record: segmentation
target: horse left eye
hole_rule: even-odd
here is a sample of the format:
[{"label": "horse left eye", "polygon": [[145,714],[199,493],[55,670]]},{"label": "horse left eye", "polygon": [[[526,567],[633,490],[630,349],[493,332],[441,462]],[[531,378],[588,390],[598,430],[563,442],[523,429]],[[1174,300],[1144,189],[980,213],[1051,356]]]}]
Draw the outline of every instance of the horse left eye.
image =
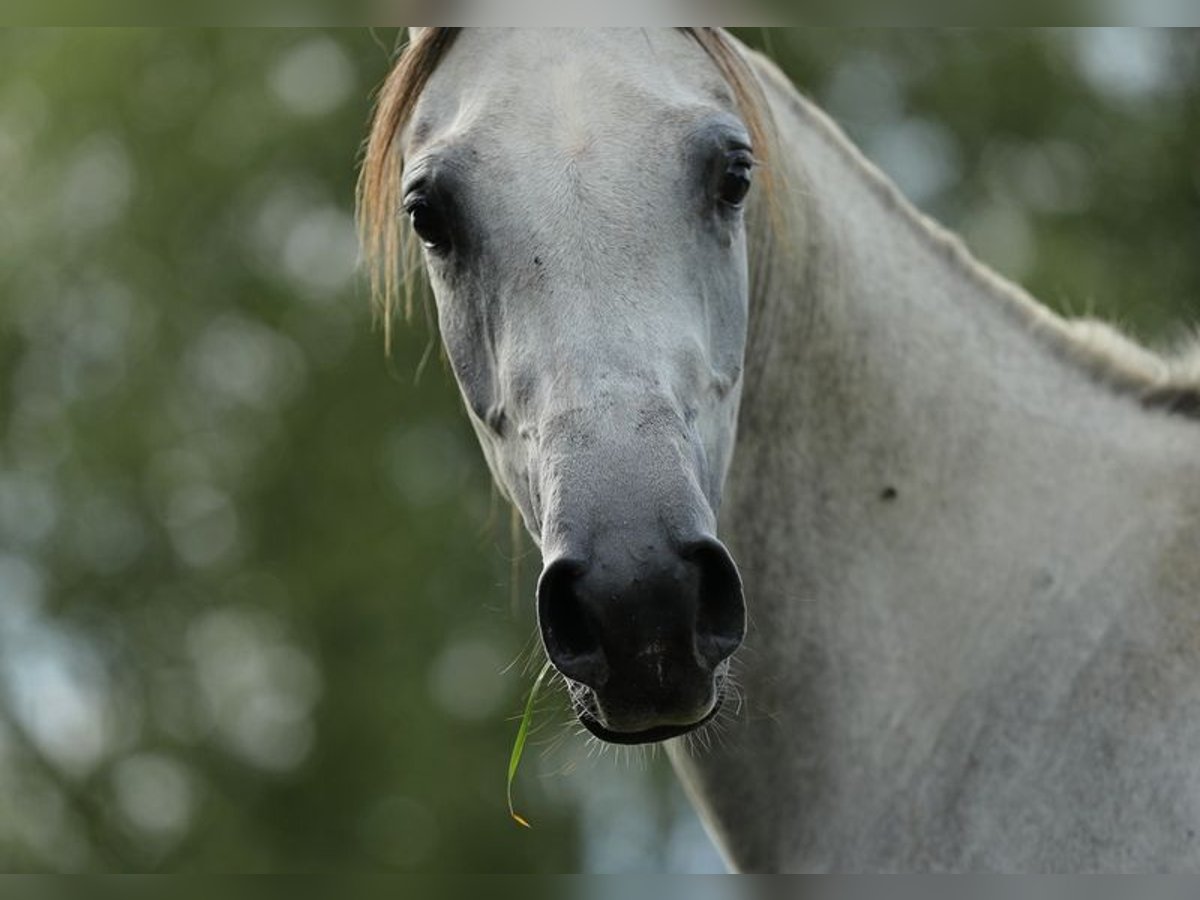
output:
[{"label": "horse left eye", "polygon": [[431,203],[426,197],[419,195],[406,202],[405,208],[415,232],[427,249],[437,252],[443,252],[449,248],[451,242],[449,225],[445,216],[439,208]]},{"label": "horse left eye", "polygon": [[746,199],[752,183],[751,176],[753,168],[753,159],[747,152],[739,151],[729,156],[726,168],[722,175],[719,187],[719,197],[722,202],[732,207],[740,207]]}]

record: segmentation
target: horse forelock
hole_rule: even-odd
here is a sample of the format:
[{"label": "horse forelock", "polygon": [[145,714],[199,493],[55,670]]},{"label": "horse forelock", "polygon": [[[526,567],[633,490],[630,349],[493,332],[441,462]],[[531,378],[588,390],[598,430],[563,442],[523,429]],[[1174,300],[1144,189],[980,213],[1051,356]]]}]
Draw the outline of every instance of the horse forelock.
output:
[{"label": "horse forelock", "polygon": [[[415,30],[379,89],[361,165],[357,191],[357,217],[363,256],[368,270],[377,311],[384,324],[385,344],[390,347],[391,325],[401,305],[407,318],[412,314],[420,256],[419,243],[397,214],[403,167],[398,140],[411,119],[421,93],[462,30],[454,27],[428,27]],[[703,49],[723,77],[743,118],[759,163],[768,163],[773,141],[773,129],[766,97],[750,64],[724,29],[708,27],[685,27],[680,29]],[[762,179],[769,199],[773,193],[772,169],[766,165]]]},{"label": "horse forelock", "polygon": [[397,215],[402,169],[397,142],[411,115],[425,85],[460,32],[459,28],[429,27],[418,30],[406,45],[378,91],[357,185],[357,212],[361,246],[371,281],[372,294],[384,321],[385,339],[390,348],[391,323],[403,283],[406,312],[411,313],[413,293],[412,279],[404,276],[414,268],[416,248],[413,241],[402,239]]}]

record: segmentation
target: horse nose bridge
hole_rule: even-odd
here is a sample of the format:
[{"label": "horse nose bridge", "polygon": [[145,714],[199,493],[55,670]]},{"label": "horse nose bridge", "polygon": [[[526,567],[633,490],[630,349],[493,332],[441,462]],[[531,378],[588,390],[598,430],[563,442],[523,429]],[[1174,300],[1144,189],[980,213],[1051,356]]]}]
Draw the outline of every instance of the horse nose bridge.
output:
[{"label": "horse nose bridge", "polygon": [[546,392],[544,404],[538,415],[538,430],[544,441],[559,442],[566,436],[587,435],[611,443],[624,443],[637,436],[646,436],[647,428],[654,426],[664,431],[678,431],[686,421],[683,404],[676,399],[676,392],[651,373],[602,370],[590,377],[581,379],[578,372],[564,372],[556,375],[554,382]]},{"label": "horse nose bridge", "polygon": [[648,389],[600,392],[588,399],[565,407],[551,408],[542,416],[536,429],[537,440],[534,450],[542,470],[550,477],[580,483],[600,483],[607,489],[621,485],[638,486],[640,481],[653,481],[677,489],[677,480],[670,477],[673,471],[680,474],[695,463],[695,436],[680,405],[663,393]]},{"label": "horse nose bridge", "polygon": [[542,420],[530,454],[539,496],[542,500],[543,553],[575,552],[611,532],[631,535],[661,529],[667,539],[715,528],[715,518],[703,489],[705,473],[699,471],[700,454],[680,412],[665,397],[644,395],[639,398],[600,397],[591,407],[574,406],[548,413]]}]

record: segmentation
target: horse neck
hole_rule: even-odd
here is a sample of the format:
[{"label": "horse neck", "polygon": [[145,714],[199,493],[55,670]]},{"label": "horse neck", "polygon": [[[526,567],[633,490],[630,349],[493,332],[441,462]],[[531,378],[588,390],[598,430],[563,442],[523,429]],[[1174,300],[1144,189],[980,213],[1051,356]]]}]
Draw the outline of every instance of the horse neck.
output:
[{"label": "horse neck", "polygon": [[[761,401],[786,393],[793,423],[812,422],[813,407],[832,407],[836,419],[870,411],[873,423],[917,414],[906,431],[926,427],[937,409],[952,409],[957,422],[969,427],[968,419],[992,422],[997,414],[1012,413],[1034,418],[1049,416],[1107,440],[1115,417],[1134,421],[1143,430],[1162,420],[1099,382],[1097,352],[1078,341],[1062,319],[971,257],[961,241],[921,215],[849,142],[831,121],[786,84],[773,83],[771,99],[779,134],[776,210],[758,209],[751,226],[752,294],[746,385],[749,426]],[[921,401],[921,409],[890,409],[890,402]],[[882,407],[864,410],[862,402],[840,406],[840,400],[865,399]],[[990,399],[1001,407],[977,408]],[[830,395],[850,389],[854,397]]]},{"label": "horse neck", "polygon": [[[827,118],[788,87],[770,95],[779,129],[783,216],[775,228],[764,228],[771,216],[760,212],[752,229],[752,309],[738,447],[753,474],[770,459],[794,490],[809,494],[800,509],[779,491],[766,504],[781,520],[811,524],[817,509],[830,516],[839,501],[858,533],[839,535],[856,543],[894,522],[909,530],[922,527],[918,515],[931,503],[969,511],[993,495],[1019,519],[1043,514],[1045,502],[1015,509],[1012,491],[1020,486],[1048,489],[1032,498],[1062,498],[1074,488],[1116,511],[1129,509],[1129,495],[1156,498],[1161,491],[1177,496],[1181,468],[1193,475],[1199,430],[1192,422],[1140,407],[1136,399],[1107,387],[1071,357],[1069,330],[1060,318],[972,259],[959,241],[919,214],[849,143]],[[1068,528],[1060,543],[1067,552],[1078,540]],[[1122,482],[1097,492],[1096,478]]]},{"label": "horse neck", "polygon": [[[830,791],[879,791],[929,750],[957,703],[1014,660],[1030,634],[1086,619],[1093,636],[1154,578],[1186,503],[1200,511],[1200,495],[1181,499],[1182,466],[1196,485],[1196,425],[1144,411],[1132,399],[1103,388],[1035,333],[1057,320],[1015,296],[897,198],[818,113],[783,86],[768,84],[782,146],[775,164],[789,182],[782,195],[793,215],[785,230],[752,230],[752,314],[739,438],[727,489],[722,527],[744,571],[752,619],[743,672],[752,729],[755,715],[780,724],[782,737],[758,733],[749,751],[764,757],[811,747],[808,764],[787,763],[796,800],[818,815]],[[1029,665],[1082,666],[1088,647]],[[885,742],[902,721],[905,741]]]}]

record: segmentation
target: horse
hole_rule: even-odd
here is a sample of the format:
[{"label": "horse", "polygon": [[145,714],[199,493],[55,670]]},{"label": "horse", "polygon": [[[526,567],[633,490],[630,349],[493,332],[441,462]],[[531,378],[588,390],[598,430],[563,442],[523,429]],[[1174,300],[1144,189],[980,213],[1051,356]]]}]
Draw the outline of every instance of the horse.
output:
[{"label": "horse", "polygon": [[[1200,361],[1200,353],[1157,354],[1100,321],[1062,318],[975,260],[958,239],[922,215],[772,63],[720,29],[547,30],[419,28],[381,88],[359,178],[361,238],[390,321],[407,260],[427,275],[443,346],[496,485],[516,507],[545,561],[535,596],[540,638],[583,726],[600,740],[626,744],[661,742],[707,829],[733,871],[1114,871],[1200,868]],[[724,731],[707,749],[691,739],[717,719]]]}]

